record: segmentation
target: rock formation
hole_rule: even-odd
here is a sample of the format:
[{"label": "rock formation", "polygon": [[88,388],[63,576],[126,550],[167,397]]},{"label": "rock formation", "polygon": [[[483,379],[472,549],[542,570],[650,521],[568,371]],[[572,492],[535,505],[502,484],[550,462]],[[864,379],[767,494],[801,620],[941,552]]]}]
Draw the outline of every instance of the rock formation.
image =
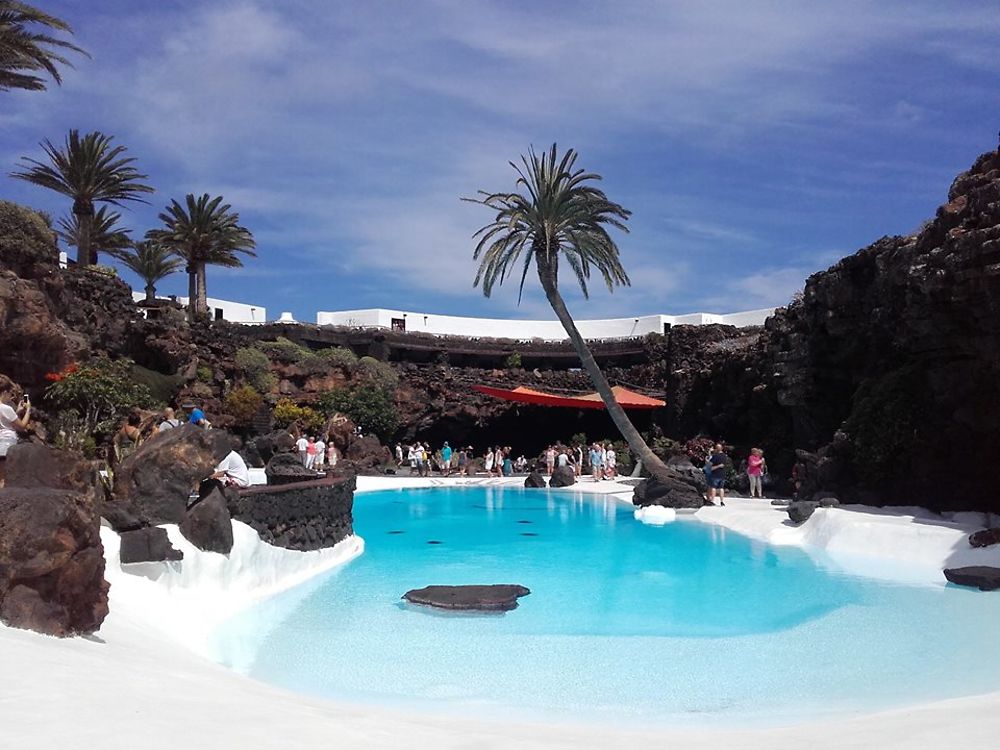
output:
[{"label": "rock formation", "polygon": [[[60,636],[95,632],[108,614],[108,584],[104,579],[104,558],[94,492],[78,481],[87,474],[89,468],[72,455],[44,449],[51,463],[48,471],[38,476],[27,470],[41,454],[33,448],[20,446],[8,456],[9,471],[7,486],[0,490],[0,620],[9,625]],[[28,486],[17,486],[22,480]]]},{"label": "rock formation", "polygon": [[493,585],[468,585],[452,586],[434,585],[408,591],[401,597],[412,603],[450,610],[481,611],[510,611],[518,606],[517,598],[531,594],[530,589],[519,585],[495,584]]}]

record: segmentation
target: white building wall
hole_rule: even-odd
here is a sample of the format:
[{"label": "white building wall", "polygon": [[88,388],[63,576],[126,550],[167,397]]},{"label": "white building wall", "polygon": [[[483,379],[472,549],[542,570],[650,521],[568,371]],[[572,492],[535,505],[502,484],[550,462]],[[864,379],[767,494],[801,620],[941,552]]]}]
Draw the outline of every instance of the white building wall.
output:
[{"label": "white building wall", "polygon": [[[439,315],[408,311],[381,309],[356,310],[317,313],[317,324],[365,328],[393,328],[393,319],[405,321],[405,331],[441,335],[528,340],[534,339],[560,341],[567,337],[558,320],[517,320]],[[585,339],[607,339],[637,337],[652,333],[663,333],[665,325],[723,323],[740,327],[762,324],[764,320],[773,310],[767,309],[726,315],[702,313],[677,316],[655,315],[625,318],[590,320],[579,320],[575,322]]]},{"label": "white building wall", "polygon": [[[210,314],[213,319],[217,318],[217,311],[221,310],[221,318],[229,322],[246,324],[253,323],[263,323],[267,321],[266,308],[262,306],[253,305],[214,298],[206,298]],[[138,302],[146,298],[144,293],[133,291],[133,300]],[[176,297],[179,303],[186,306],[188,302],[188,297]],[[157,299],[167,299],[166,297],[158,296]]]}]

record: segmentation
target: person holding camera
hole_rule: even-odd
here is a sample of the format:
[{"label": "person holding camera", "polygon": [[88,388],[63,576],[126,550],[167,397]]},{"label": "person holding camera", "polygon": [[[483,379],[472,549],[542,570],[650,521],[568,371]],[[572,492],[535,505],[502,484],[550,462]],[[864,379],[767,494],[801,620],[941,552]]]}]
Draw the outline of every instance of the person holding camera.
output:
[{"label": "person holding camera", "polygon": [[27,430],[29,425],[31,405],[29,397],[25,394],[21,400],[16,410],[4,401],[0,401],[0,487],[4,486],[6,475],[6,458],[9,448],[18,442],[18,433]]}]

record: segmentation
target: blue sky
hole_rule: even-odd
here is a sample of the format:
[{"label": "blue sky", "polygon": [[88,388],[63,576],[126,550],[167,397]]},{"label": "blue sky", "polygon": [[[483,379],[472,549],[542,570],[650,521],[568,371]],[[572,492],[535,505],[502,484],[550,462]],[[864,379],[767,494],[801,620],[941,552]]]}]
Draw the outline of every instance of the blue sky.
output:
[{"label": "blue sky", "polygon": [[[473,287],[472,234],[490,218],[487,209],[458,201],[461,196],[514,186],[509,160],[554,142],[580,151],[580,165],[603,175],[607,195],[633,211],[629,234],[617,237],[633,285],[610,294],[597,285],[587,303],[565,290],[577,318],[749,309],[786,303],[809,275],[885,234],[910,234],[943,202],[951,179],[980,153],[996,146],[1000,118],[1000,10],[995,2],[685,2],[403,1],[394,2],[126,0],[32,0],[75,26],[76,42],[92,53],[49,92],[0,94],[0,196],[63,215],[69,201],[5,176],[23,155],[39,156],[40,139],[62,140],[69,128],[102,130],[126,145],[157,190],[150,204],[125,211],[126,224],[141,235],[168,201],[189,192],[223,194],[257,238],[259,257],[240,270],[209,269],[209,295],[266,306],[272,318],[285,309],[310,322],[318,310],[378,307],[495,317],[552,318],[536,281],[518,308],[515,283],[486,299]],[[185,278],[180,274],[162,283],[161,292],[185,293]]]}]

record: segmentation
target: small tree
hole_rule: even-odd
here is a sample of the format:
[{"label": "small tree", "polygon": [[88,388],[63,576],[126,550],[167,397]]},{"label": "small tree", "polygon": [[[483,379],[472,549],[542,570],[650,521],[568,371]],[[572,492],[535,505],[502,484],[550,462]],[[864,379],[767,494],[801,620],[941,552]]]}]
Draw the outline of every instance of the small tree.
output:
[{"label": "small tree", "polygon": [[58,85],[62,82],[59,66],[73,67],[61,53],[65,51],[77,53],[89,57],[85,51],[70,42],[52,36],[50,32],[55,31],[72,34],[72,29],[68,23],[27,4],[13,0],[0,0],[0,92],[15,89],[37,91],[46,90],[46,79],[41,74],[48,74]]},{"label": "small tree", "polygon": [[259,412],[263,402],[263,397],[252,386],[244,384],[233,389],[226,395],[223,404],[224,411],[234,418],[237,425],[244,427],[249,426]]},{"label": "small tree", "polygon": [[126,359],[98,359],[79,366],[72,365],[57,373],[50,373],[45,377],[52,382],[45,392],[45,401],[57,411],[74,411],[81,421],[83,431],[88,435],[105,435],[114,432],[125,415],[133,408],[150,408],[154,405],[150,390],[144,385],[136,383],[132,375],[133,361]]},{"label": "small tree", "polygon": [[163,279],[175,273],[181,269],[182,265],[181,261],[172,255],[168,248],[151,241],[143,241],[136,243],[116,256],[121,263],[139,276],[145,283],[146,302],[151,302],[155,300],[156,284]]},{"label": "small tree", "polygon": [[318,401],[319,408],[329,416],[339,412],[347,416],[366,433],[374,434],[383,440],[388,440],[396,431],[400,422],[398,411],[391,391],[377,385],[368,383],[346,388],[336,388],[322,394]]}]

